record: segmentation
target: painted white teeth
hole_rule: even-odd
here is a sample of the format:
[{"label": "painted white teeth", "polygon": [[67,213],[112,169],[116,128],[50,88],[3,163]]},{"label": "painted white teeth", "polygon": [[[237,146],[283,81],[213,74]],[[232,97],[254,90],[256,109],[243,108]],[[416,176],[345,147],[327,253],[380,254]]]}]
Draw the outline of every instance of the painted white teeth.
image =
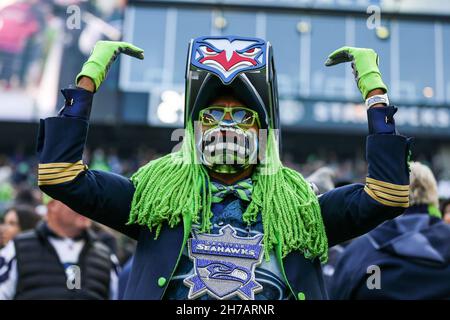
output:
[{"label": "painted white teeth", "polygon": [[211,166],[215,164],[244,164],[248,158],[254,158],[257,151],[252,149],[258,145],[252,142],[256,137],[252,135],[250,136],[246,132],[239,128],[228,127],[230,128],[216,128],[204,133],[202,141],[203,141],[203,156],[204,162]]},{"label": "painted white teeth", "polygon": [[222,150],[234,152],[238,152],[240,154],[245,154],[246,147],[233,143],[224,143],[220,142],[215,144],[213,143],[206,146],[205,145],[205,150],[210,152],[218,150]]}]

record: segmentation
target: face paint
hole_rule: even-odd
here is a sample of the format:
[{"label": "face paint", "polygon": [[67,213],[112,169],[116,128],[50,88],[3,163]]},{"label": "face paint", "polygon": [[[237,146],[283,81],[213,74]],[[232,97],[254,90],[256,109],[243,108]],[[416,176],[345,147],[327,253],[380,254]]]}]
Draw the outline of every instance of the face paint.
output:
[{"label": "face paint", "polygon": [[222,121],[217,125],[205,130],[197,142],[197,147],[201,154],[201,159],[203,164],[212,170],[219,173],[228,173],[230,174],[239,172],[247,168],[252,164],[257,164],[258,139],[256,130],[252,129],[245,130],[239,127],[234,123]]}]

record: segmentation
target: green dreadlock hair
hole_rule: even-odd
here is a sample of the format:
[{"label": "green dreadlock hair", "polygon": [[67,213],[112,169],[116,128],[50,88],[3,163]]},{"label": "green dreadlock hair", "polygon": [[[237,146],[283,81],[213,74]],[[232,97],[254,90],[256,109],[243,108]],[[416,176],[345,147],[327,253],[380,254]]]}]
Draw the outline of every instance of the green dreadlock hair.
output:
[{"label": "green dreadlock hair", "polygon": [[[243,221],[249,224],[256,221],[258,213],[262,215],[264,234],[264,248],[266,259],[269,260],[269,252],[280,244],[283,258],[294,249],[303,252],[304,257],[312,259],[318,256],[323,263],[327,260],[328,244],[317,197],[308,183],[301,174],[281,164],[274,131],[270,129],[263,163],[258,165],[252,176],[254,183],[251,201],[243,215]],[[200,232],[208,232],[211,228],[211,192],[209,186],[209,176],[205,168],[197,160],[193,127],[191,123],[187,126],[184,140],[180,150],[150,162],[141,168],[131,177],[135,190],[128,224],[135,223],[148,226],[152,230],[156,227],[155,238],[157,238],[164,223],[174,228],[184,216],[194,223],[200,224]]]}]

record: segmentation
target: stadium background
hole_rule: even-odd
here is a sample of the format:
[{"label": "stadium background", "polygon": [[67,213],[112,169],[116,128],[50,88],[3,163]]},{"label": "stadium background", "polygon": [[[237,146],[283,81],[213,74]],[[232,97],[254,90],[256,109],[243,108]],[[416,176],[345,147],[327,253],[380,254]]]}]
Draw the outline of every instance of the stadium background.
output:
[{"label": "stadium background", "polygon": [[400,110],[396,118],[400,132],[415,137],[414,158],[431,166],[439,181],[441,198],[450,198],[450,60],[450,13],[449,1],[379,0],[268,0],[136,1],[114,0],[90,1],[68,0],[1,0],[0,7],[0,202],[4,209],[20,188],[35,188],[36,160],[34,150],[39,118],[54,115],[63,102],[59,89],[70,85],[97,39],[127,40],[145,49],[145,61],[122,57],[113,65],[107,79],[95,97],[86,160],[90,166],[128,175],[152,158],[170,151],[176,142],[169,141],[173,129],[181,126],[186,53],[189,40],[195,36],[230,34],[262,37],[273,43],[278,77],[281,106],[283,153],[285,162],[306,175],[326,165],[335,170],[335,183],[361,181],[365,174],[364,147],[367,129],[365,112],[349,66],[325,67],[324,62],[329,53],[343,45],[370,47],[379,52],[381,73],[388,87],[391,100]]}]

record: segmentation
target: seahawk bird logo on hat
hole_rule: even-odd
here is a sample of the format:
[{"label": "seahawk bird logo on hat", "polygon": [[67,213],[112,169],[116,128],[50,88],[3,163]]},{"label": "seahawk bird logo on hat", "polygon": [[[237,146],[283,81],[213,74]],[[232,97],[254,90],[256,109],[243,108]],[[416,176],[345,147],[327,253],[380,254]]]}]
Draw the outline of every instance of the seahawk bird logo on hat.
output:
[{"label": "seahawk bird logo on hat", "polygon": [[266,64],[266,41],[257,38],[229,37],[215,37],[209,36],[195,39],[192,47],[191,58],[191,62],[195,67],[209,71],[219,76],[223,83],[227,84],[231,83],[235,76],[241,72],[263,68]]}]

